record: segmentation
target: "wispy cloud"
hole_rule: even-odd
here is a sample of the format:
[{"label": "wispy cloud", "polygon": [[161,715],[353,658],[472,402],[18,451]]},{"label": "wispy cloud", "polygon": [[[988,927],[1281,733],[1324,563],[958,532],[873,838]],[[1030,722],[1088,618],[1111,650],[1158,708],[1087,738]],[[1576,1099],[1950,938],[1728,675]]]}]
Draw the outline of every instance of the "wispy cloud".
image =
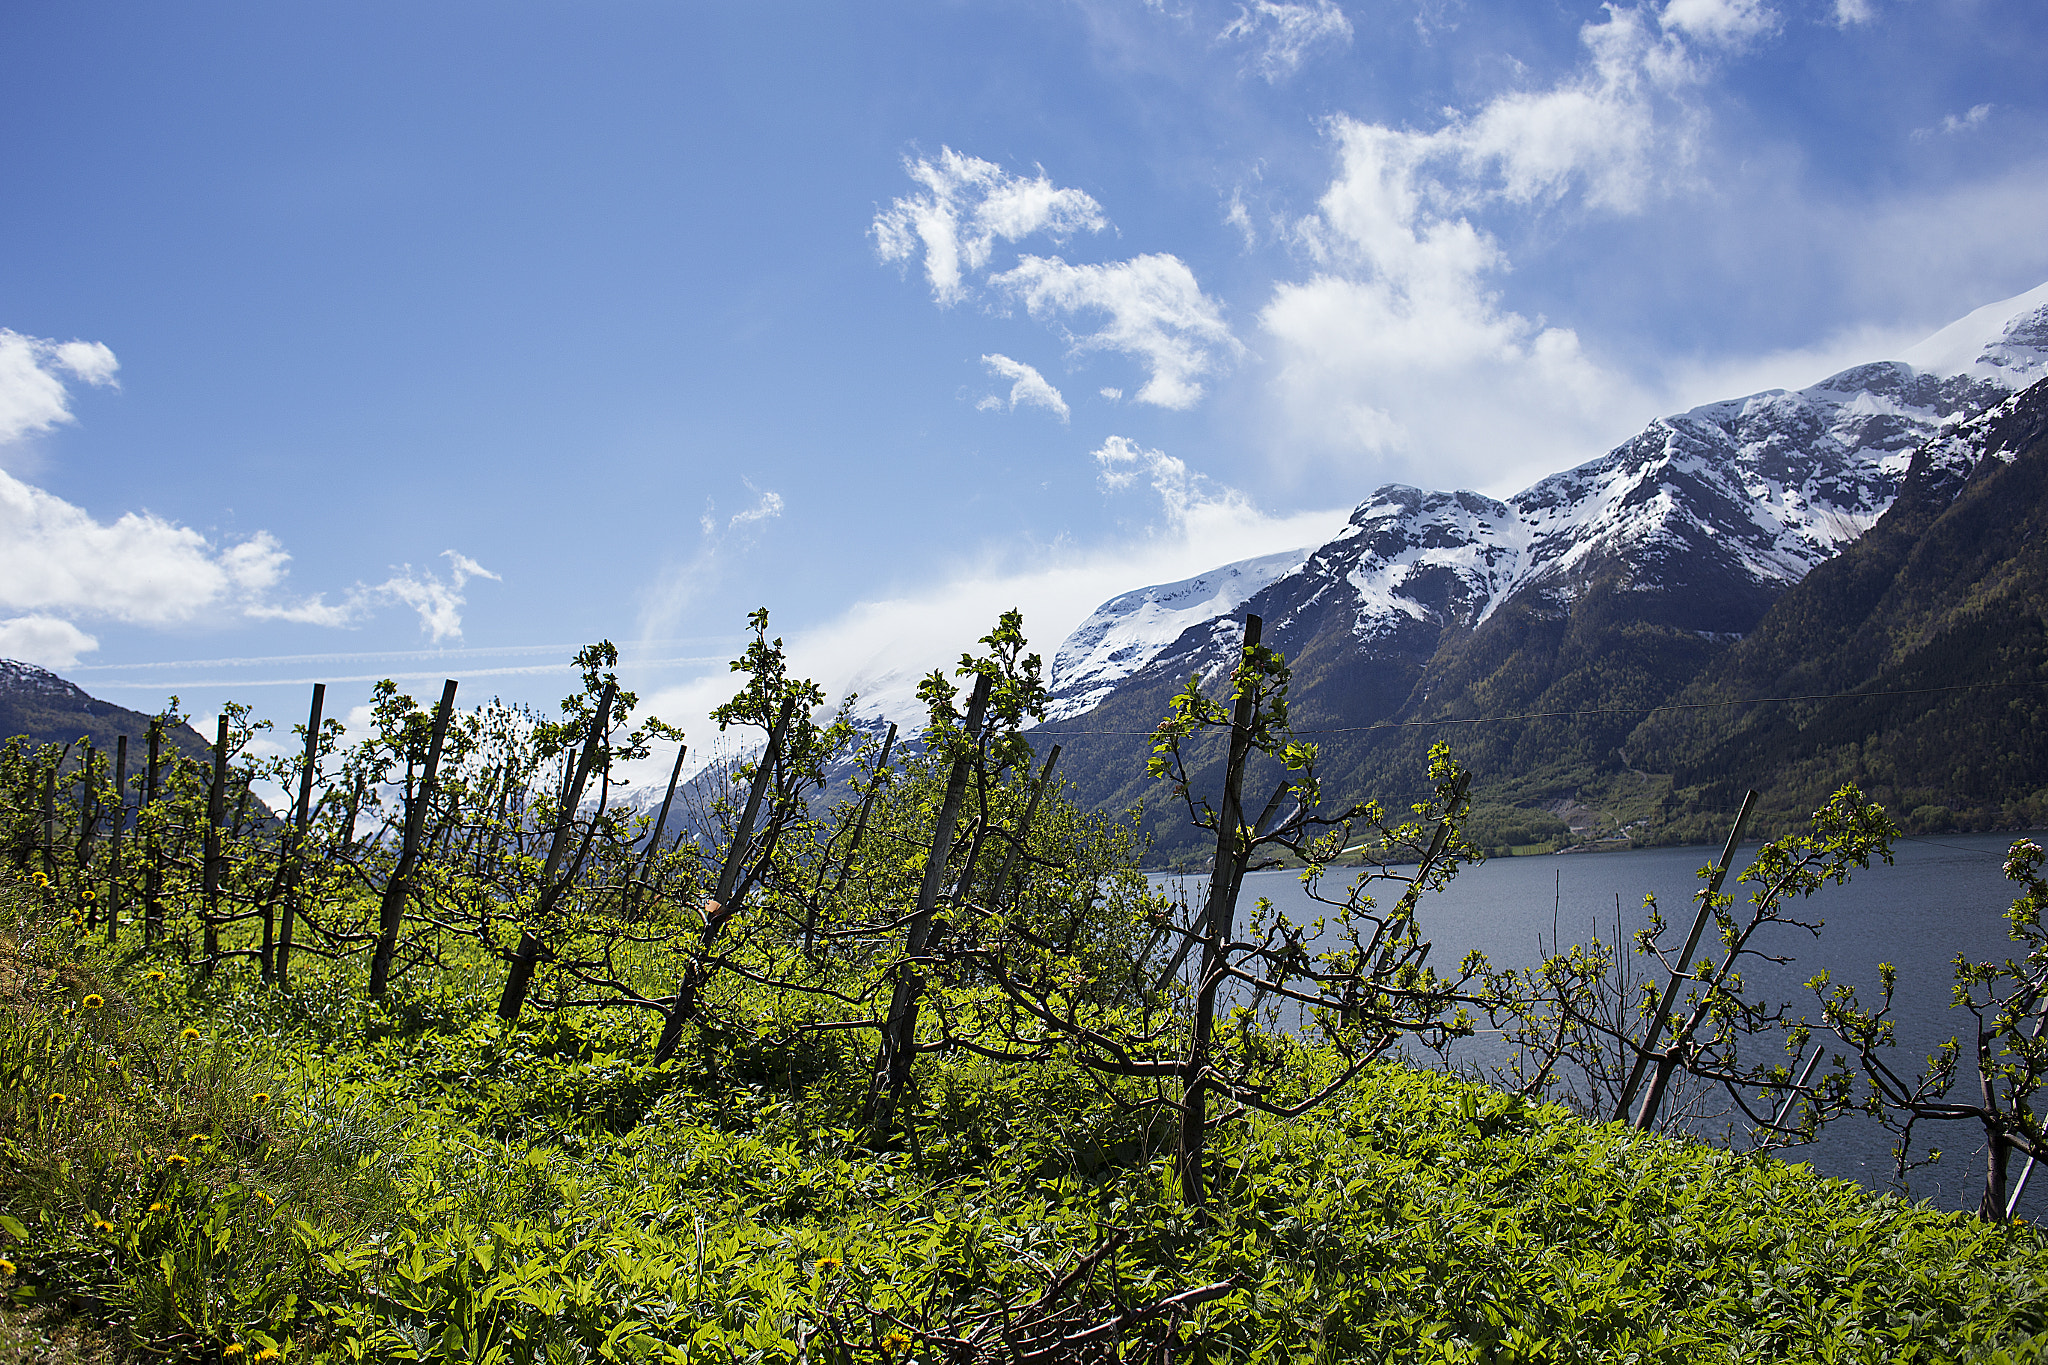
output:
[{"label": "wispy cloud", "polygon": [[[1204,395],[1199,380],[1241,349],[1222,317],[1221,305],[1202,291],[1191,268],[1172,254],[1149,254],[1105,264],[1069,264],[1064,258],[1025,254],[1008,269],[987,273],[987,284],[1008,299],[1022,303],[1031,317],[1055,326],[1074,354],[1108,350],[1136,358],[1150,373],[1134,399],[1172,409],[1189,408]],[[1030,179],[1009,174],[998,165],[944,148],[939,158],[906,160],[905,169],[925,192],[897,199],[875,219],[869,232],[883,261],[909,263],[922,251],[926,275],[938,304],[949,307],[975,293],[974,277],[989,271],[996,241],[1017,242],[1040,233],[1058,242],[1078,232],[1098,232],[1110,225],[1097,202],[1083,191],[1055,186],[1042,170]],[[1062,321],[1075,314],[1102,315],[1101,327],[1075,332]]]},{"label": "wispy cloud", "polygon": [[1306,4],[1257,0],[1240,8],[1235,18],[1218,34],[1221,39],[1243,41],[1256,45],[1255,66],[1269,83],[1278,83],[1296,72],[1310,53],[1318,48],[1339,49],[1349,46],[1354,34],[1349,20],[1333,0],[1307,0]]},{"label": "wispy cloud", "polygon": [[997,239],[1013,243],[1039,233],[1061,241],[1078,232],[1101,232],[1109,223],[1097,202],[1082,190],[1054,186],[1041,167],[1031,179],[1011,174],[995,163],[943,148],[937,158],[905,158],[905,170],[925,191],[896,199],[875,217],[869,231],[884,262],[909,262],[923,249],[926,275],[936,301],[947,307],[968,296],[967,276],[985,269]]},{"label": "wispy cloud", "polygon": [[1914,130],[1911,135],[1912,141],[1923,142],[1937,135],[1953,135],[1973,131],[1982,126],[1991,116],[1995,107],[1988,102],[1973,106],[1961,116],[1950,113],[1937,125]]},{"label": "wispy cloud", "polygon": [[115,386],[118,362],[113,352],[102,343],[78,341],[59,342],[28,336],[0,327],[0,446],[73,420],[65,376],[95,386]]},{"label": "wispy cloud", "polygon": [[1021,405],[1041,407],[1053,413],[1064,423],[1070,419],[1070,409],[1062,394],[1032,366],[998,353],[982,355],[981,359],[984,366],[996,377],[1013,381],[1006,400],[1000,395],[987,395],[976,404],[978,409],[990,411],[1007,410],[1013,411]]},{"label": "wispy cloud", "polygon": [[1609,214],[1635,214],[1682,182],[1697,153],[1703,117],[1689,97],[1711,66],[1695,47],[1725,47],[1767,30],[1777,19],[1767,8],[1740,0],[1676,0],[1664,10],[1609,6],[1606,18],[1581,28],[1584,61],[1570,75],[1544,88],[1509,91],[1470,111],[1451,110],[1433,131],[1338,118],[1328,125],[1338,167],[1315,212],[1295,223],[1293,237],[1316,269],[1309,278],[1278,285],[1259,320],[1279,345],[1277,385],[1299,444],[1335,459],[1366,457],[1423,481],[1507,488],[1616,439],[1655,402],[1634,383],[1596,363],[1570,328],[1548,325],[1505,307],[1493,282],[1511,263],[1483,221],[1489,211],[1540,211],[1569,199]]},{"label": "wispy cloud", "polygon": [[1015,268],[994,277],[992,282],[1020,299],[1034,318],[1051,319],[1078,313],[1107,315],[1103,325],[1093,332],[1062,331],[1076,352],[1107,350],[1128,354],[1145,364],[1150,375],[1134,396],[1136,400],[1175,410],[1191,408],[1204,394],[1199,378],[1242,350],[1222,316],[1221,304],[1202,292],[1192,271],[1174,255],[1149,254],[1117,263],[1072,265],[1058,258],[1025,256]]}]

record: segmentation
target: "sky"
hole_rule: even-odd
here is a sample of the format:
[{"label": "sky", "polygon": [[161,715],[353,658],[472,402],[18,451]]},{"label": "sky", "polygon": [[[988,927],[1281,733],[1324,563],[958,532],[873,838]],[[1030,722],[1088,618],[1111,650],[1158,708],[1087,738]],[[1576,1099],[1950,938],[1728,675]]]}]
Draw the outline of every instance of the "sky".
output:
[{"label": "sky", "polygon": [[1400,0],[1069,0],[733,6],[647,3],[7,3],[0,21],[0,654],[46,665],[110,701],[153,711],[172,693],[201,721],[231,697],[288,727],[316,680],[331,684],[330,711],[359,707],[377,677],[553,707],[580,643],[617,642],[626,681],[708,755],[749,610],[765,605],[799,672],[875,697],[951,660],[1013,605],[1046,658],[1097,603],[1132,588],[1324,538],[1386,482],[1508,493],[1614,446],[1656,416],[1890,356],[1963,313],[2048,281],[2048,9],[2034,0]]}]

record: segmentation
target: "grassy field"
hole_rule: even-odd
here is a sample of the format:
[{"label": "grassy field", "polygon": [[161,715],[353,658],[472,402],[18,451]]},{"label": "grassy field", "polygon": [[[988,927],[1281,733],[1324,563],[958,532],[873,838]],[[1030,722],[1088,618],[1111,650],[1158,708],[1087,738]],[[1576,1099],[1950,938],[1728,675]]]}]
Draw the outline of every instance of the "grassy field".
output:
[{"label": "grassy field", "polygon": [[608,1011],[505,1027],[494,1018],[495,972],[457,965],[366,1005],[353,969],[278,991],[231,967],[200,983],[173,962],[111,953],[12,893],[0,961],[0,1253],[8,1304],[0,1360],[853,1361],[1045,1360],[1530,1361],[2030,1360],[2048,1348],[2048,1250],[2033,1227],[1992,1227],[1820,1178],[1808,1169],[1591,1124],[1436,1074],[1386,1065],[1313,1117],[1228,1124],[1216,1139],[1217,1201],[1204,1219],[1177,1203],[1164,1125],[1059,1063],[1001,1067],[960,1054],[923,1058],[903,1150],[868,1150],[853,1133],[870,1035],[801,1032],[776,998],[752,999],[752,1030],[693,1033],[673,1062],[650,1067],[647,1012]]}]

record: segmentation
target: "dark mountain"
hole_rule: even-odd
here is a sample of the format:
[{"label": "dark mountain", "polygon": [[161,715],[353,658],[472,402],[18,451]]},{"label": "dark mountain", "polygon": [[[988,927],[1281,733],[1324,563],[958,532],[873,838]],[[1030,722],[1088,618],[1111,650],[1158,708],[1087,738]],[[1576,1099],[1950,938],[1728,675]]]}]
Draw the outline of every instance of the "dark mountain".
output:
[{"label": "dark mountain", "polygon": [[[1064,769],[1089,805],[1118,806],[1152,796],[1148,819],[1164,856],[1201,856],[1178,813],[1164,810],[1143,774],[1144,738],[1189,675],[1218,676],[1235,654],[1243,611],[1256,612],[1295,669],[1294,722],[1322,744],[1326,788],[1337,797],[1414,798],[1430,742],[1445,739],[1476,773],[1482,841],[1499,846],[1546,829],[1657,840],[1709,838],[1737,760],[1695,736],[1683,750],[1689,778],[1673,788],[1674,741],[1652,749],[1634,739],[1647,711],[1720,674],[1721,661],[1810,573],[1861,541],[1904,491],[1920,502],[1974,478],[1989,427],[1971,423],[2048,370],[2048,286],[1966,318],[1899,360],[1859,366],[1799,392],[1774,391],[1661,419],[1611,453],[1505,499],[1386,486],[1361,505],[1344,531],[1288,569],[1283,558],[1205,576],[1260,588],[1214,595],[1219,611],[1160,610],[1191,596],[1150,589],[1113,598],[1057,654],[1054,679],[1062,710],[1044,732],[1069,747]],[[1725,735],[1739,718],[1719,707],[1694,723]]]},{"label": "dark mountain", "polygon": [[[1752,632],[1674,699],[1695,709],[1650,717],[1626,741],[1629,762],[1672,774],[1673,790],[1662,814],[1675,827],[1726,811],[1748,785],[1766,793],[1763,812],[1772,825],[1793,824],[1849,779],[1920,829],[2034,826],[2048,818],[2048,538],[2048,381],[2043,381],[1917,454],[1898,497],[1873,529],[1782,597]],[[1702,705],[1750,697],[1827,697],[1722,710]]]},{"label": "dark mountain", "polygon": [[[129,736],[132,769],[139,771],[150,716],[100,700],[48,670],[18,661],[0,659],[0,739],[24,735],[36,743],[72,743],[85,736],[97,748],[112,754],[120,734]],[[180,724],[167,736],[178,751],[208,761],[211,745],[190,726]]]}]

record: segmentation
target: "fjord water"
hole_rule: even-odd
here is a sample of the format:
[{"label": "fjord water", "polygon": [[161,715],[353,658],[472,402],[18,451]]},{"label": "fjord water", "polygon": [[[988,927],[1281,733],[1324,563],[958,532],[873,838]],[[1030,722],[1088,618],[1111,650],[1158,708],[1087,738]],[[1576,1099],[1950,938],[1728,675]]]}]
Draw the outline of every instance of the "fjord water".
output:
[{"label": "fjord water", "polygon": [[[1878,863],[1790,908],[1789,914],[1825,925],[1817,938],[1789,925],[1769,926],[1753,943],[1768,952],[1793,959],[1781,968],[1753,962],[1743,973],[1750,995],[1792,1003],[1794,1012],[1818,1020],[1819,1009],[1803,983],[1825,967],[1836,983],[1854,983],[1866,1005],[1876,1001],[1879,963],[1897,966],[1895,1070],[1916,1074],[1932,1047],[1972,1026],[1968,1012],[1950,1009],[1953,959],[2001,960],[2022,951],[2008,936],[2005,914],[2018,890],[2001,872],[2013,834],[1900,839],[1890,867]],[[1719,848],[1687,847],[1493,860],[1463,869],[1442,894],[1425,900],[1419,913],[1434,965],[1452,968],[1467,949],[1480,949],[1498,966],[1529,966],[1539,960],[1539,943],[1614,939],[1618,912],[1623,942],[1645,923],[1644,896],[1655,894],[1675,950],[1690,922],[1700,867],[1718,856]],[[1909,1173],[1907,1193],[1949,1209],[1974,1209],[1982,1192],[1982,1130],[1972,1123],[1926,1124],[1915,1133],[1920,1156],[1932,1145],[1945,1152],[1940,1162]],[[1779,1155],[1876,1190],[1894,1189],[1891,1136],[1866,1117],[1852,1114],[1834,1122],[1810,1146],[1782,1149]],[[1307,896],[1293,871],[1248,874],[1238,908],[1241,925],[1260,896],[1300,924],[1328,910]],[[2048,1167],[2031,1180],[2020,1213],[2031,1220],[2048,1216]],[[1754,844],[1739,848],[1728,887],[1741,905],[1750,889],[1733,881],[1757,851]],[[1975,1098],[1974,1070],[1965,1056],[1957,1098]],[[1199,906],[1205,882],[1191,879],[1185,886],[1191,902]],[[1345,884],[1333,869],[1324,894],[1337,895]],[[1718,954],[1719,944],[1710,931],[1705,948]],[[2008,1178],[2016,1179],[2024,1163],[2015,1159]]]}]

